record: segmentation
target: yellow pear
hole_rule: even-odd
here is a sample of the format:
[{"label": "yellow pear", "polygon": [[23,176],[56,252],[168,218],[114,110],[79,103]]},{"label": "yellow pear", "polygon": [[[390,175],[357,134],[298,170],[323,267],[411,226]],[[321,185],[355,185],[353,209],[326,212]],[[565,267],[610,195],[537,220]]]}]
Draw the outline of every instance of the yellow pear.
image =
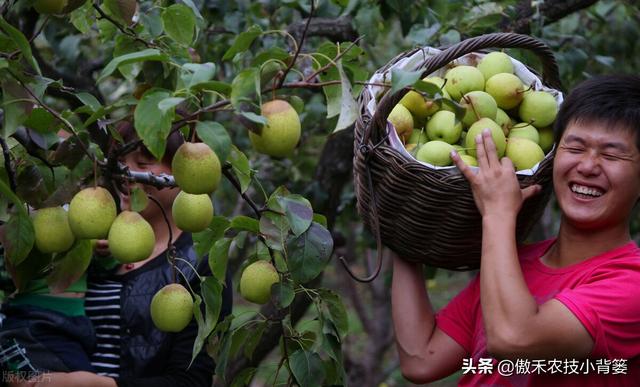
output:
[{"label": "yellow pear", "polygon": [[273,265],[269,262],[261,260],[252,263],[246,267],[242,273],[240,281],[240,292],[243,298],[251,302],[259,304],[265,304],[271,299],[271,286],[279,281],[279,276]]},{"label": "yellow pear", "polygon": [[177,227],[185,231],[192,232],[200,232],[208,227],[214,215],[214,211],[211,199],[207,194],[194,195],[181,191],[174,200],[172,207],[172,213],[174,221]]},{"label": "yellow pear", "polygon": [[287,102],[283,100],[273,100],[263,104],[261,108],[261,115],[267,119],[267,124],[263,126],[260,134],[250,131],[249,136],[255,151],[275,157],[285,157],[292,153],[299,141],[301,134],[301,125],[299,117],[295,109]]},{"label": "yellow pear", "polygon": [[115,201],[109,191],[101,187],[91,188],[84,188],[74,196],[70,202],[68,215],[70,227],[77,239],[104,239],[107,235],[117,213]]},{"label": "yellow pear", "polygon": [[222,173],[220,161],[214,151],[207,145],[203,143],[184,143],[177,150],[172,161],[172,171],[177,185],[184,191],[191,194],[206,194],[213,192],[218,186],[220,182]]},{"label": "yellow pear", "polygon": [[167,332],[180,332],[188,325],[192,318],[193,314],[193,300],[191,295],[185,287],[176,283],[163,286],[153,297],[150,306],[150,312],[153,323],[160,331]]},{"label": "yellow pear", "polygon": [[117,217],[112,225],[108,235],[108,241],[109,249],[113,257],[122,263],[131,263],[140,261],[149,258],[155,246],[155,235],[151,226],[141,215],[136,212],[128,211],[123,211]]},{"label": "yellow pear", "polygon": [[58,253],[63,252],[71,248],[75,240],[75,237],[69,225],[67,212],[61,207],[50,207],[38,210],[33,217],[33,222],[35,234],[35,245],[40,252],[47,253]]}]

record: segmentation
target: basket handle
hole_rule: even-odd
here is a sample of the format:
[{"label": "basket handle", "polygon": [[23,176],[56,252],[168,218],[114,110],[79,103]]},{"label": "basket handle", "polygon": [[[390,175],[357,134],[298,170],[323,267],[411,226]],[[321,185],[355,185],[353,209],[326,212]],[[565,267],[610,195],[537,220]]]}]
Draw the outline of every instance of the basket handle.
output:
[{"label": "basket handle", "polygon": [[[422,73],[421,78],[430,74],[454,60],[466,54],[488,48],[523,48],[531,51],[538,56],[543,66],[542,80],[544,84],[558,90],[562,90],[562,85],[560,80],[558,66],[552,51],[545,43],[538,39],[525,35],[513,33],[493,33],[471,38],[462,41],[427,59],[420,67],[424,69]],[[381,135],[380,131],[386,127],[387,118],[392,109],[410,89],[404,88],[393,94],[387,93],[381,100],[371,120],[370,125],[366,125],[363,137],[363,144],[367,144],[371,140],[376,141]]]}]

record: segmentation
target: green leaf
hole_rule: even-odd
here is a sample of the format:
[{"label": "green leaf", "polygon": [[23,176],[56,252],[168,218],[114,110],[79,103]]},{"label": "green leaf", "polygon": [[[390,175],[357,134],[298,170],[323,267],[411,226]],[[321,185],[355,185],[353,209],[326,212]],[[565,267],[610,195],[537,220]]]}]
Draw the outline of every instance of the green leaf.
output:
[{"label": "green leaf", "polygon": [[247,359],[251,359],[254,351],[257,346],[260,342],[267,325],[267,321],[262,321],[258,323],[253,329],[253,333],[248,339],[244,347],[244,354]]},{"label": "green leaf", "polygon": [[182,70],[180,76],[186,88],[191,88],[209,81],[214,77],[216,68],[214,63],[210,62],[201,64],[193,63],[187,63],[182,66]]},{"label": "green leaf", "polygon": [[254,68],[247,68],[241,71],[232,81],[232,88],[230,96],[231,102],[234,108],[241,110],[240,107],[241,102],[252,101],[253,97],[260,94],[260,72],[258,68],[252,67]]},{"label": "green leaf", "polygon": [[222,216],[214,216],[208,228],[201,232],[193,233],[192,237],[194,241],[194,248],[198,257],[201,257],[209,251],[217,240],[223,237],[230,224],[226,217]]},{"label": "green leaf", "polygon": [[53,124],[57,122],[54,116],[45,109],[37,107],[33,109],[31,113],[27,118],[23,124],[27,127],[33,129],[40,133],[47,134],[45,133],[57,132],[57,127]]},{"label": "green leaf", "polygon": [[278,203],[280,204],[284,211],[288,221],[295,236],[299,236],[308,229],[311,224],[313,217],[313,211],[310,203],[307,199],[300,195],[295,194],[291,194],[286,196],[278,198]]},{"label": "green leaf", "polygon": [[176,41],[184,45],[190,45],[192,42],[195,34],[196,20],[194,13],[190,8],[182,4],[174,4],[166,8],[162,13],[162,23],[165,33]]},{"label": "green leaf", "polygon": [[419,80],[422,72],[420,71],[409,71],[393,68],[391,72],[391,79],[392,87],[390,91],[392,94],[402,89],[407,86],[411,86]]},{"label": "green leaf", "polygon": [[231,91],[231,85],[225,82],[217,81],[211,80],[213,81],[208,81],[194,84],[191,87],[192,90],[197,91],[203,90],[208,91],[212,91],[220,93],[224,95],[228,95]]},{"label": "green leaf", "polygon": [[272,296],[275,300],[276,304],[279,308],[285,308],[289,306],[294,299],[295,295],[294,290],[292,286],[289,282],[279,282],[272,285]]},{"label": "green leaf", "polygon": [[306,283],[317,277],[324,269],[329,260],[333,250],[333,241],[329,231],[317,223],[312,223],[308,230],[300,236],[291,240],[288,244],[288,262],[292,277],[297,283]]},{"label": "green leaf", "polygon": [[77,30],[84,34],[88,34],[90,31],[95,21],[95,11],[92,6],[93,3],[91,1],[87,1],[84,5],[73,11],[70,15],[70,20],[71,22]]},{"label": "green leaf", "polygon": [[339,295],[333,291],[328,289],[319,289],[319,294],[320,298],[326,307],[326,318],[334,324],[340,337],[338,338],[344,337],[348,332],[348,318],[346,310]]},{"label": "green leaf", "polygon": [[[35,240],[35,234],[33,225],[30,217],[23,212],[18,212],[10,217],[5,229],[5,253],[7,258],[13,266],[17,266],[26,258],[33,247]],[[23,207],[21,203],[19,207]],[[2,181],[0,184],[4,184]]]},{"label": "green leaf", "polygon": [[218,239],[210,250],[208,260],[209,266],[215,278],[217,278],[221,283],[225,283],[225,277],[227,268],[229,248],[232,240],[228,238],[221,238],[223,239]]},{"label": "green leaf", "polygon": [[193,12],[197,19],[204,20],[204,19],[200,11],[197,7],[192,0],[182,0],[182,2],[186,4]]},{"label": "green leaf", "polygon": [[175,107],[181,103],[186,100],[186,98],[180,97],[170,97],[160,101],[158,104],[158,107],[163,114],[164,114],[171,109],[175,108]]},{"label": "green leaf", "polygon": [[237,54],[248,50],[252,43],[256,38],[262,34],[262,29],[257,25],[253,25],[246,31],[238,35],[229,49],[225,53],[222,60],[228,60],[233,58]]},{"label": "green leaf", "polygon": [[169,57],[157,49],[145,49],[145,50],[133,53],[122,55],[112,59],[103,70],[96,82],[99,83],[114,72],[118,67],[127,64],[148,61],[158,61],[165,62],[169,61]]},{"label": "green leaf", "polygon": [[99,110],[102,106],[100,102],[92,94],[85,92],[79,92],[81,93],[74,94],[84,105],[90,107],[93,112],[95,112]]},{"label": "green leaf", "polygon": [[30,109],[33,104],[23,100],[32,98],[17,82],[10,80],[5,80],[2,84],[2,97],[3,123],[0,134],[5,138],[7,138],[16,132],[17,127],[23,123]]},{"label": "green leaf", "polygon": [[249,161],[245,154],[240,151],[237,147],[233,146],[231,148],[231,152],[229,156],[229,160],[232,166],[234,173],[238,179],[241,187],[241,193],[244,193],[248,188],[250,184],[252,177]]},{"label": "green leaf", "polygon": [[317,213],[314,213],[313,216],[313,222],[319,223],[321,225],[326,228],[327,228],[327,220],[325,216],[321,214]]},{"label": "green leaf", "polygon": [[170,96],[170,92],[166,90],[153,88],[147,91],[137,105],[134,114],[134,125],[137,133],[151,153],[159,160],[163,157],[165,150],[166,140],[171,130],[172,121],[174,115],[173,111],[163,113],[158,106],[160,102]]},{"label": "green leaf", "polygon": [[289,364],[294,377],[300,386],[301,387],[313,387],[321,385],[325,377],[325,374],[322,360],[317,353],[299,349],[291,354],[289,358]]},{"label": "green leaf", "polygon": [[142,188],[138,187],[134,187],[131,191],[131,210],[137,212],[141,212],[147,207],[148,203],[148,198],[146,192]]},{"label": "green leaf", "polygon": [[231,221],[230,227],[233,229],[240,230],[248,231],[256,234],[259,233],[259,221],[254,218],[242,215],[234,217]]},{"label": "green leaf", "polygon": [[84,240],[77,240],[71,249],[60,259],[55,262],[52,272],[47,277],[47,283],[52,294],[62,293],[72,284],[78,280],[85,272],[88,268],[92,258],[93,250],[91,240],[86,239]]},{"label": "green leaf", "polygon": [[231,387],[241,387],[248,386],[251,381],[256,373],[257,369],[253,367],[249,367],[241,370],[236,376],[231,383]]},{"label": "green leaf", "polygon": [[42,75],[41,71],[37,62],[33,56],[29,42],[23,34],[18,29],[14,27],[5,20],[4,17],[0,17],[0,28],[13,40],[20,50],[23,57],[30,66],[36,71],[38,75]]},{"label": "green leaf", "polygon": [[259,222],[260,232],[265,239],[265,243],[272,249],[279,251],[284,251],[284,245],[290,228],[287,220],[285,216],[266,211],[261,217]]},{"label": "green leaf", "polygon": [[243,116],[252,122],[263,125],[267,125],[268,122],[266,117],[250,112],[242,111],[238,113]]},{"label": "green leaf", "polygon": [[220,123],[212,121],[201,121],[196,124],[196,131],[201,140],[211,148],[212,148],[218,157],[221,163],[225,162],[229,156],[230,150],[232,144],[231,139],[226,129]]},{"label": "green leaf", "polygon": [[352,94],[352,90],[350,82],[343,69],[341,60],[337,60],[336,67],[339,73],[341,82],[341,105],[340,114],[334,132],[344,129],[352,125],[358,117],[358,106]]},{"label": "green leaf", "polygon": [[[217,323],[222,303],[222,293],[223,287],[215,277],[206,277],[201,283],[201,290],[202,298],[198,294],[194,295],[195,300],[194,305],[194,315],[196,319],[198,327],[198,331],[197,336],[194,342],[191,363],[200,352],[203,346],[205,341],[214,329]],[[203,318],[200,306],[203,299],[205,306],[205,314]]]}]

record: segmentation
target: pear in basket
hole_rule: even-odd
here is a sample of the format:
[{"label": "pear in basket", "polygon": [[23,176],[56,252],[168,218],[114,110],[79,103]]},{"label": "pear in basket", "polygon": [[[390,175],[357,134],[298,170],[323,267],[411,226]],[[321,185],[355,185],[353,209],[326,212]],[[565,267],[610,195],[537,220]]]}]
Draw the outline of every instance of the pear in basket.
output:
[{"label": "pear in basket", "polygon": [[471,91],[477,90],[484,91],[485,85],[485,79],[481,72],[475,67],[471,66],[461,65],[448,70],[445,75],[446,83],[445,88],[453,100],[458,101],[462,98],[463,95]]},{"label": "pear in basket", "polygon": [[516,75],[509,73],[499,73],[488,79],[485,86],[485,91],[493,97],[501,109],[512,109],[519,105],[523,99],[524,95],[524,86],[521,80]]},{"label": "pear in basket", "polygon": [[[417,123],[421,124],[425,122],[427,118],[439,110],[440,107],[436,100],[423,97],[424,96],[415,91],[409,91],[399,102],[411,112]],[[431,83],[441,88],[441,93],[443,98],[450,98],[449,94],[443,88],[445,81],[439,77],[424,77],[423,82]]]},{"label": "pear in basket", "polygon": [[526,94],[519,108],[519,114],[521,119],[526,122],[529,122],[536,127],[540,128],[548,126],[554,122],[558,111],[558,106],[556,100],[550,93],[542,91],[534,91]]},{"label": "pear in basket", "polygon": [[502,52],[491,52],[483,57],[481,61],[478,63],[477,68],[481,71],[486,81],[494,75],[500,73],[513,73],[514,69],[513,64],[509,56]]},{"label": "pear in basket", "polygon": [[507,137],[510,138],[517,137],[522,138],[526,138],[538,144],[540,139],[539,133],[537,129],[533,126],[527,123],[519,123],[513,126],[509,133]]},{"label": "pear in basket", "polygon": [[459,102],[465,109],[465,114],[461,121],[467,128],[475,122],[481,118],[486,117],[495,120],[498,108],[495,99],[487,93],[483,91],[472,91],[464,95]]},{"label": "pear in basket", "polygon": [[544,159],[544,153],[538,144],[528,139],[524,138],[513,137],[508,139],[505,154],[513,163],[517,171],[531,168]]},{"label": "pear in basket", "polygon": [[414,122],[413,118],[410,112],[406,107],[401,104],[397,104],[392,110],[388,117],[388,121],[392,123],[395,128],[398,135],[404,144],[405,144],[413,132]]}]

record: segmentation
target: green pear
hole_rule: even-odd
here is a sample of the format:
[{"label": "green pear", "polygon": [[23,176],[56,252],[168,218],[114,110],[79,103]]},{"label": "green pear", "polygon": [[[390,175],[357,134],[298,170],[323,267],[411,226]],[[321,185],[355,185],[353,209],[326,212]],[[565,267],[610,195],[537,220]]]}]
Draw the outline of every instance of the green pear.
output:
[{"label": "green pear", "polygon": [[243,270],[240,280],[240,292],[242,297],[248,301],[259,304],[266,304],[271,298],[271,289],[272,285],[280,281],[279,276],[274,266],[269,262],[261,260],[252,263]]},{"label": "green pear", "polygon": [[388,117],[388,121],[392,123],[400,139],[405,143],[411,135],[413,130],[414,122],[413,118],[409,110],[402,104],[398,103],[392,110]]},{"label": "green pear", "polygon": [[537,128],[548,126],[553,123],[558,112],[558,105],[554,97],[550,93],[542,91],[534,91],[526,94],[519,108],[519,114],[522,121],[530,123]]},{"label": "green pear", "polygon": [[273,100],[263,104],[261,108],[261,113],[267,120],[267,124],[263,126],[260,134],[250,131],[249,136],[253,146],[257,152],[269,155],[275,157],[284,157],[290,155],[298,143],[301,135],[301,125],[299,116],[295,109],[287,102],[283,100]]},{"label": "green pear", "polygon": [[68,215],[70,227],[77,239],[104,239],[107,235],[117,213],[115,201],[109,191],[101,187],[94,188],[86,188],[77,193],[70,202]]},{"label": "green pear", "polygon": [[75,240],[75,237],[69,225],[67,212],[61,207],[50,207],[38,210],[33,217],[33,223],[35,234],[35,244],[38,250],[43,253],[58,253],[63,252],[71,248]]},{"label": "green pear", "polygon": [[470,166],[478,166],[477,159],[474,157],[470,155],[462,154],[460,154],[460,157],[462,161],[466,164]]},{"label": "green pear", "polygon": [[194,301],[190,293],[184,286],[176,283],[172,283],[165,286],[158,291],[153,297],[150,306],[151,319],[158,330],[165,332],[180,332],[192,321]]},{"label": "green pear", "polygon": [[138,212],[124,211],[117,216],[110,229],[108,235],[108,243],[110,252],[115,259],[122,263],[131,263],[140,261],[149,258],[155,247],[155,235],[152,227]]},{"label": "green pear", "polygon": [[456,143],[459,139],[462,131],[462,123],[456,119],[455,113],[444,110],[440,110],[431,117],[427,123],[426,128],[427,135],[430,140],[440,140],[452,144]]},{"label": "green pear", "polygon": [[495,121],[498,125],[502,127],[505,136],[508,135],[508,134],[510,130],[513,126],[513,122],[508,114],[503,110],[499,108],[497,110]]},{"label": "green pear", "polygon": [[511,109],[519,105],[523,99],[524,93],[524,86],[521,80],[516,75],[509,73],[499,73],[488,79],[484,90],[494,98],[498,106],[502,109]]},{"label": "green pear", "polygon": [[454,144],[453,147],[459,155],[467,155],[466,150],[462,145]]},{"label": "green pear", "polygon": [[545,154],[551,150],[555,141],[554,137],[553,128],[551,127],[547,127],[539,129],[539,144],[541,148],[545,153]]},{"label": "green pear", "polygon": [[492,96],[483,91],[473,91],[465,94],[458,103],[465,108],[465,114],[461,122],[467,127],[470,126],[479,119],[485,117],[492,119],[496,119],[497,110],[498,108],[496,102]]},{"label": "green pear", "polygon": [[514,67],[510,57],[502,52],[491,52],[483,57],[479,63],[478,63],[477,67],[481,72],[486,80],[499,73],[514,73]]},{"label": "green pear", "polygon": [[428,137],[425,129],[417,129],[412,132],[411,136],[407,139],[407,144],[416,144],[420,145],[425,143],[428,141]]},{"label": "green pear", "polygon": [[[438,111],[440,107],[433,99],[426,98],[418,92],[411,90],[399,102],[409,110],[419,123],[423,123],[428,117]],[[422,80],[425,82],[431,83],[442,89],[441,92],[443,98],[450,98],[448,93],[442,88],[444,84],[444,79],[437,77],[427,77]]]},{"label": "green pear", "polygon": [[184,191],[191,194],[208,194],[214,191],[218,186],[220,182],[222,173],[220,161],[214,151],[207,145],[203,143],[184,143],[177,150],[172,161],[172,171],[177,185]]},{"label": "green pear", "polygon": [[451,153],[454,149],[453,145],[443,141],[434,140],[428,142],[421,147],[416,155],[416,159],[420,161],[426,162],[435,166],[447,166],[452,165]]},{"label": "green pear", "polygon": [[512,127],[508,135],[508,138],[518,137],[521,138],[526,138],[539,144],[539,134],[537,129],[533,126],[527,123],[518,123]]},{"label": "green pear", "polygon": [[516,138],[510,138],[507,144],[506,151],[506,155],[513,163],[517,171],[523,170],[531,168],[544,159],[544,153],[538,144],[528,139],[515,137]]},{"label": "green pear", "polygon": [[172,207],[172,214],[176,226],[182,230],[190,232],[200,232],[207,228],[213,219],[214,211],[211,199],[207,194],[194,195],[181,191],[174,200]]},{"label": "green pear", "polygon": [[494,121],[488,118],[482,118],[474,123],[468,130],[465,140],[465,145],[467,149],[467,153],[472,156],[477,158],[475,137],[480,135],[485,128],[490,129],[491,135],[496,148],[497,154],[499,158],[505,154],[506,142],[506,138],[501,127]]},{"label": "green pear", "polygon": [[445,87],[451,98],[456,101],[459,101],[462,96],[468,92],[478,90],[483,91],[485,86],[485,80],[481,72],[475,67],[471,66],[461,65],[448,70],[445,75],[446,82]]}]

